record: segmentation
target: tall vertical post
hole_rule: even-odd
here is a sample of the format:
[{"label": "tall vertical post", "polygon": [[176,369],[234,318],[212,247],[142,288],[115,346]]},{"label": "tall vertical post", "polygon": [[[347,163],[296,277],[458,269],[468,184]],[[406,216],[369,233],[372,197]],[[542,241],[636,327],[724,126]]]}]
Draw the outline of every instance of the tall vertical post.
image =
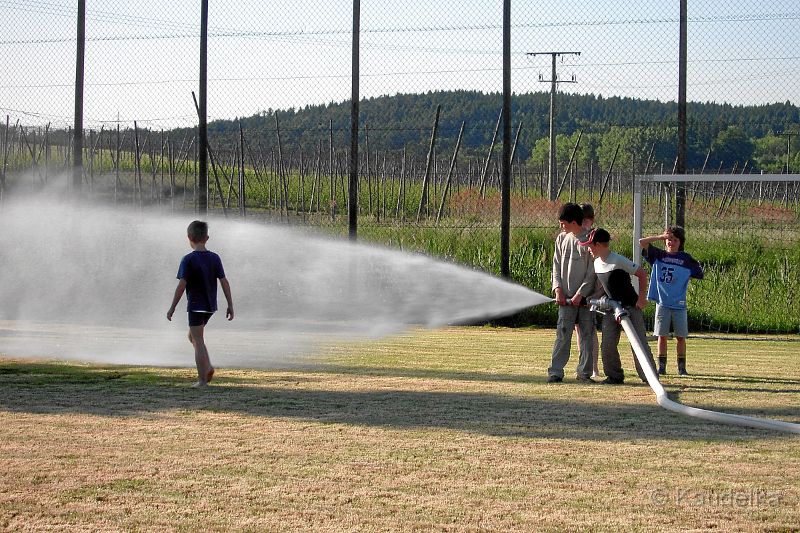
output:
[{"label": "tall vertical post", "polygon": [[86,9],[85,0],[78,0],[77,27],[76,67],[75,88],[75,100],[73,142],[73,178],[72,182],[74,191],[77,193],[81,190],[83,175],[83,117],[84,95],[84,72],[85,50],[85,13]]},{"label": "tall vertical post", "polygon": [[360,0],[353,0],[353,25],[352,48],[352,81],[351,104],[351,118],[350,127],[351,139],[349,178],[349,229],[348,233],[351,240],[356,240],[357,234],[358,202],[358,173],[359,151],[358,141],[359,125],[359,45],[360,23]]},{"label": "tall vertical post", "polygon": [[557,78],[556,69],[556,54],[552,55],[550,102],[549,109],[549,145],[548,176],[548,199],[554,202],[556,198],[557,178],[556,145],[555,110],[556,104]]},{"label": "tall vertical post", "polygon": [[208,152],[207,107],[207,44],[208,22],[208,0],[201,0],[201,25],[200,48],[199,83],[198,93],[199,97],[198,108],[199,121],[198,132],[198,196],[198,214],[204,217],[207,213],[208,205],[208,170],[207,166]]},{"label": "tall vertical post", "polygon": [[[687,135],[687,0],[680,0],[679,59],[678,86],[678,133],[676,174],[682,175],[686,173]],[[677,182],[675,194],[675,220],[677,225],[685,226],[685,203],[686,195],[684,182]]]},{"label": "tall vertical post", "polygon": [[510,212],[511,152],[512,145],[511,134],[511,75],[510,52],[510,0],[503,0],[503,103],[502,107],[503,123],[503,143],[501,169],[501,274],[504,278],[510,278]]},{"label": "tall vertical post", "polygon": [[643,209],[642,202],[642,176],[635,173],[633,187],[634,185],[633,198],[634,205],[633,218],[633,239],[632,243],[633,257],[633,262],[638,265],[641,265],[642,250],[639,244],[639,240],[642,236],[643,231],[642,226]]},{"label": "tall vertical post", "polygon": [[574,74],[571,79],[559,80],[557,76],[556,67],[556,58],[565,55],[571,55],[580,56],[580,52],[530,52],[526,55],[536,56],[537,55],[551,55],[551,76],[550,80],[545,80],[540,73],[539,82],[549,81],[551,85],[550,95],[549,132],[549,153],[548,176],[548,199],[555,202],[557,195],[558,183],[556,159],[556,129],[555,120],[557,83],[577,83]]}]

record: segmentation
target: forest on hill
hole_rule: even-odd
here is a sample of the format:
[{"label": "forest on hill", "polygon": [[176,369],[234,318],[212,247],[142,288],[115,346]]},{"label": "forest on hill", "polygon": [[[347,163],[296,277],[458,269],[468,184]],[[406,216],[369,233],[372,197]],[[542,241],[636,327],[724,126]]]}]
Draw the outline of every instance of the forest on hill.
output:
[{"label": "forest on hill", "polygon": [[[576,161],[596,161],[599,165],[608,164],[618,145],[617,165],[626,168],[648,159],[651,171],[659,166],[670,172],[676,155],[677,103],[595,95],[558,94],[556,113],[559,160],[565,164],[581,134]],[[361,149],[397,152],[404,149],[417,156],[427,153],[438,105],[440,112],[435,147],[440,154],[451,154],[463,122],[464,128],[459,155],[465,157],[485,154],[492,142],[502,103],[502,94],[471,91],[448,91],[419,94],[401,94],[364,99],[360,103]],[[730,171],[737,170],[779,172],[785,170],[787,155],[787,132],[797,132],[800,119],[799,108],[789,102],[747,106],[713,103],[689,102],[687,106],[688,126],[687,171]],[[287,150],[327,150],[331,138],[336,149],[349,146],[350,101],[285,110],[267,109],[253,116],[209,122],[209,136],[212,146],[232,146],[236,144],[241,126],[247,137],[266,147],[275,145],[279,136]],[[531,92],[512,96],[512,129],[516,138],[515,161],[538,167],[547,158],[550,94],[545,92]],[[790,168],[794,171],[800,164],[792,135]]]}]

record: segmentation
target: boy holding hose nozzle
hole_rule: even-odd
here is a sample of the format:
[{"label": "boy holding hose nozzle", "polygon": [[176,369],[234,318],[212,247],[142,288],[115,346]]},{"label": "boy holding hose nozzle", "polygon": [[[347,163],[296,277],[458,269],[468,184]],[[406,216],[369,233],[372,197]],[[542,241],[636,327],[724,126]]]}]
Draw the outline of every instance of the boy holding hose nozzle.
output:
[{"label": "boy holding hose nozzle", "polygon": [[[655,365],[648,343],[642,310],[647,306],[646,290],[647,286],[647,274],[641,267],[622,255],[612,252],[610,248],[610,234],[604,228],[597,228],[579,243],[587,247],[594,260],[594,270],[601,286],[595,293],[596,297],[604,292],[611,299],[618,301],[626,310],[654,373]],[[602,338],[600,350],[606,379],[601,383],[608,384],[622,384],[624,380],[624,373],[622,368],[618,346],[622,329],[621,325],[612,313],[606,313],[602,320]],[[634,362],[638,376],[646,383],[646,377],[634,352]],[[630,276],[635,276],[638,281],[638,292],[633,286]]]}]

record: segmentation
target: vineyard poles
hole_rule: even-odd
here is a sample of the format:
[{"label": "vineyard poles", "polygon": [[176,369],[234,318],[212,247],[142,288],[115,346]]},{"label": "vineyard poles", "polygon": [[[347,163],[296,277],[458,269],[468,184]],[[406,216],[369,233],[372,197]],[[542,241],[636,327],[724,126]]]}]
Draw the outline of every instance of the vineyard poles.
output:
[{"label": "vineyard poles", "polygon": [[277,141],[278,154],[277,165],[277,172],[281,186],[280,209],[281,217],[285,207],[287,222],[288,220],[288,185],[283,162],[282,142],[278,115],[277,111],[274,112]]},{"label": "vineyard poles", "polygon": [[[375,149],[374,174],[375,195],[376,199],[375,211],[376,221],[380,222],[381,216],[381,193],[379,181],[379,150]],[[366,153],[367,159],[369,161],[369,152]]]},{"label": "vineyard poles", "polygon": [[332,119],[329,119],[329,158],[328,171],[330,179],[329,204],[331,222],[335,222],[336,207],[335,197],[336,187],[334,173],[334,165],[333,163],[334,159],[333,134]]},{"label": "vineyard poles", "polygon": [[142,208],[142,195],[141,172],[140,147],[139,142],[138,126],[136,121],[134,121],[134,137],[135,141],[134,172],[135,185],[134,188],[134,203],[136,200],[138,191],[139,207]]},{"label": "vineyard poles", "polygon": [[298,144],[298,189],[296,198],[295,213],[298,214],[302,214],[304,223],[305,221],[305,172],[303,156],[303,147],[301,141]]},{"label": "vineyard poles", "polygon": [[[522,122],[520,122],[516,131],[511,150],[509,164],[513,165],[513,163],[517,148],[522,126]],[[520,189],[522,188],[520,182]],[[513,186],[513,180],[511,184]]]},{"label": "vineyard poles", "polygon": [[240,162],[239,171],[239,203],[240,215],[243,219],[246,217],[246,202],[245,179],[245,169],[244,146],[245,143],[242,125],[240,120],[239,125],[240,140],[239,147],[239,164]]},{"label": "vineyard poles", "polygon": [[400,219],[400,211],[402,203],[404,192],[405,182],[406,160],[406,147],[403,148],[398,189],[397,198],[395,210],[395,219],[398,220]]},{"label": "vineyard poles", "polygon": [[[382,163],[381,178],[381,184],[383,200],[381,204],[382,206],[382,216],[385,222],[386,217],[387,191],[386,166],[386,162],[387,152],[385,149]],[[377,150],[376,153],[377,156]]]},{"label": "vineyard poles", "polygon": [[175,204],[174,200],[175,192],[175,170],[176,170],[173,150],[172,148],[173,144],[171,140],[168,135],[167,142],[167,154],[169,166],[169,175],[170,197],[170,209],[174,214],[175,208]]},{"label": "vineyard poles", "polygon": [[432,164],[433,162],[435,143],[438,127],[441,105],[437,105],[434,123],[432,130],[428,154],[426,164],[426,168],[423,180],[421,196],[417,214],[416,221],[419,222],[421,217],[423,207],[427,207],[428,199],[428,188]]},{"label": "vineyard poles", "polygon": [[[263,150],[259,141],[258,148],[259,159],[256,159],[253,148],[246,138],[244,138],[247,150],[247,152],[253,168],[253,173],[258,186],[257,190],[263,191],[268,185],[265,180],[265,176],[267,172],[266,165],[264,162]],[[263,175],[259,168],[259,162],[263,170]]]},{"label": "vineyard poles", "polygon": [[367,213],[372,216],[372,185],[370,163],[370,157],[368,128],[368,124],[365,123],[364,127],[365,135],[365,164],[366,166],[365,170],[367,183],[367,192],[368,196],[367,203]]},{"label": "vineyard poles", "polygon": [[3,142],[3,159],[2,170],[0,174],[0,202],[2,202],[5,189],[6,179],[7,166],[8,152],[8,136],[9,132],[10,118],[7,114]]},{"label": "vineyard poles", "polygon": [[599,195],[598,201],[598,205],[601,205],[608,183],[611,178],[615,162],[620,148],[620,144],[618,143],[615,150],[613,157],[606,176],[602,183],[601,188]]},{"label": "vineyard poles", "polygon": [[492,139],[483,168],[480,181],[479,193],[484,199],[486,192],[486,183],[489,167],[493,152],[496,143],[499,130],[502,119],[502,109],[498,116]]},{"label": "vineyard poles", "polygon": [[[94,167],[95,155],[99,147],[101,147],[101,141],[104,131],[104,125],[102,125],[96,140],[91,140],[92,131],[90,131],[90,151],[89,155],[90,165],[90,180],[89,187],[90,193],[93,192],[94,182]],[[101,167],[100,169],[102,174],[102,156],[101,159]]]},{"label": "vineyard poles", "polygon": [[560,198],[562,192],[566,182],[567,177],[569,173],[572,168],[574,160],[576,156],[582,136],[582,131],[580,129],[579,134],[572,152],[566,169],[565,170],[559,185],[557,192],[555,196],[556,199]]},{"label": "vineyard poles", "polygon": [[21,135],[21,139],[24,143],[28,150],[31,156],[31,171],[38,167],[38,158],[37,153],[35,147],[35,141],[32,147],[27,136],[24,128],[20,128]]},{"label": "vineyard poles", "polygon": [[226,198],[226,203],[228,208],[230,209],[231,203],[231,197],[233,193],[234,187],[234,176],[237,172],[238,164],[238,158],[237,151],[235,148],[230,155],[230,160],[229,167],[230,177],[228,177],[227,172],[223,174],[227,181],[229,186]]},{"label": "vineyard poles", "polygon": [[321,176],[322,140],[318,139],[315,162],[314,177],[314,181],[312,187],[310,200],[308,210],[309,215],[315,210],[319,214],[321,190],[320,191],[321,183]]},{"label": "vineyard poles", "polygon": [[49,138],[50,130],[50,122],[48,122],[45,128],[43,143],[44,157],[44,180],[47,184],[49,177],[49,171],[50,147],[50,142]]},{"label": "vineyard poles", "polygon": [[445,203],[449,190],[453,173],[456,163],[457,157],[463,134],[465,125],[465,121],[462,122],[459,133],[451,160],[446,180],[441,197],[440,203],[436,219],[436,224],[438,225],[442,217]]}]

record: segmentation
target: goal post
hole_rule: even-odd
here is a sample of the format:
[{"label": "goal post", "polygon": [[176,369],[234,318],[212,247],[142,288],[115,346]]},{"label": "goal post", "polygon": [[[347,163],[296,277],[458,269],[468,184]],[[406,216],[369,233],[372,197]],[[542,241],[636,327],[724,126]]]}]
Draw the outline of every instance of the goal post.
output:
[{"label": "goal post", "polygon": [[690,330],[723,333],[800,335],[800,307],[795,305],[800,288],[800,174],[642,174],[634,176],[633,197],[632,259],[638,264],[642,263],[642,251],[638,243],[641,236],[661,233],[672,222],[673,198],[677,184],[685,189],[685,223],[687,234],[687,251],[700,261],[705,271],[704,280],[689,283],[689,310]]},{"label": "goal post", "polygon": [[[793,183],[795,210],[800,199],[797,193],[800,185],[800,174],[646,174],[639,174],[634,176],[633,201],[633,236],[632,241],[634,260],[638,265],[641,260],[641,250],[638,243],[643,234],[643,218],[644,214],[643,203],[643,187],[648,184],[674,185],[680,183],[685,185],[692,184],[750,183],[763,184],[786,184]],[[668,200],[664,202],[664,226],[669,225],[671,218],[671,204]]]}]

